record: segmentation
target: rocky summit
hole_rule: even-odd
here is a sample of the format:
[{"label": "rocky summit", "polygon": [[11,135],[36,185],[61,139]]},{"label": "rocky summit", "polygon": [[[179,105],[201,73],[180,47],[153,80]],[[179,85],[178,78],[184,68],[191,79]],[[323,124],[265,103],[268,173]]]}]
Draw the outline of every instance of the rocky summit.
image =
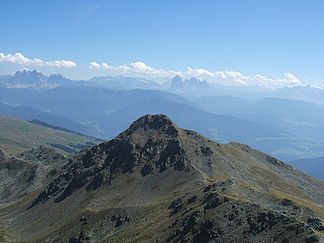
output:
[{"label": "rocky summit", "polygon": [[193,131],[181,129],[165,115],[146,115],[133,122],[131,126],[112,140],[87,148],[75,155],[62,155],[51,149],[44,147],[25,152],[15,157],[10,157],[0,150],[1,201],[0,216],[0,242],[176,242],[303,242],[324,242],[324,183],[303,173],[292,167],[270,156],[245,145],[237,143],[221,144],[204,137]]}]

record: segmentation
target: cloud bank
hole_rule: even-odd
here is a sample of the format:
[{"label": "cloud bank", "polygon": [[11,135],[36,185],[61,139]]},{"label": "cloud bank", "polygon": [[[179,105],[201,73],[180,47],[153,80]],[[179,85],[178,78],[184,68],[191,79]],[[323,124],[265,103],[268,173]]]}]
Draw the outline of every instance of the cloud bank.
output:
[{"label": "cloud bank", "polygon": [[77,66],[77,64],[71,61],[61,60],[49,61],[45,61],[41,59],[37,58],[31,58],[25,57],[22,53],[8,54],[0,53],[0,62],[16,64],[21,65],[34,66],[38,66],[40,67],[45,66],[49,67],[68,68],[72,68]]},{"label": "cloud bank", "polygon": [[106,63],[91,62],[89,66],[90,69],[96,69],[107,70],[109,74],[129,75],[138,74],[145,76],[157,78],[171,78],[177,75],[182,77],[183,79],[194,78],[205,80],[210,83],[220,84],[227,85],[256,86],[260,86],[268,88],[276,88],[296,86],[303,85],[301,81],[297,77],[291,73],[285,73],[282,78],[276,79],[265,76],[260,74],[246,75],[239,72],[233,71],[215,71],[215,72],[204,69],[194,69],[190,67],[187,67],[186,70],[180,71],[167,70],[161,69],[157,69],[149,66],[142,62],[134,62],[128,65],[116,66],[112,66]]},{"label": "cloud bank", "polygon": [[[114,66],[104,63],[90,62],[89,67],[90,69],[99,70],[105,70],[110,75],[135,75],[150,79],[153,78],[162,80],[172,78],[178,75],[184,79],[197,78],[195,79],[205,80],[212,84],[232,85],[249,86],[259,86],[267,88],[277,88],[297,86],[304,85],[294,74],[287,72],[280,78],[273,78],[260,74],[255,74],[249,75],[234,71],[212,71],[200,68],[199,69],[195,69],[188,67],[184,70],[177,71],[154,68],[142,62],[133,62],[128,65]],[[31,58],[25,57],[22,53],[8,54],[0,53],[0,62],[28,66],[48,67],[67,68],[72,68],[77,67],[76,62],[64,60],[46,61],[38,58]]]}]

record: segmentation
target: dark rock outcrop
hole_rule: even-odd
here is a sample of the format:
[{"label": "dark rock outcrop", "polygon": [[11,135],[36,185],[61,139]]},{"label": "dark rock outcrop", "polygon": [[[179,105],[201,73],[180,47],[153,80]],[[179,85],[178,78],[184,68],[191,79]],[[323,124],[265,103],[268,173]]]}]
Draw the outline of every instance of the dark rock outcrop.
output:
[{"label": "dark rock outcrop", "polygon": [[4,151],[0,149],[0,184],[1,188],[0,193],[0,203],[10,202],[21,198],[27,194],[35,191],[52,180],[55,176],[58,173],[71,161],[63,155],[58,153],[54,149],[43,146],[37,148],[24,152],[14,157],[8,157]]},{"label": "dark rock outcrop", "polygon": [[83,151],[70,161],[65,173],[61,174],[55,179],[43,190],[32,204],[31,207],[47,200],[51,197],[56,196],[55,202],[60,202],[70,195],[79,188],[86,186],[87,190],[94,190],[105,184],[108,185],[118,176],[127,173],[132,173],[138,169],[143,177],[155,171],[161,173],[169,168],[173,168],[178,171],[189,170],[186,154],[179,138],[180,129],[169,119],[164,115],[147,115],[134,122],[127,130],[115,138],[111,140],[92,147]]},{"label": "dark rock outcrop", "polygon": [[54,149],[50,147],[44,146],[39,146],[39,147],[28,150],[17,155],[15,156],[18,158],[27,161],[38,162],[43,165],[55,169],[60,169],[67,165],[69,161],[67,157],[59,153]]}]

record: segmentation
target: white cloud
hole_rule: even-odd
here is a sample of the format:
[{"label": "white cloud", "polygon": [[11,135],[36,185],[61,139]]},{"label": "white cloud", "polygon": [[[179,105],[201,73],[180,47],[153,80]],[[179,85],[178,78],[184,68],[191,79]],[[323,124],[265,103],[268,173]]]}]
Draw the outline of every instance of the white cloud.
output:
[{"label": "white cloud", "polygon": [[29,65],[38,66],[46,66],[50,67],[67,68],[72,68],[77,66],[77,64],[71,61],[62,60],[50,61],[45,61],[41,59],[37,58],[29,58],[25,57],[22,53],[8,54],[0,53],[0,62],[10,63],[14,64],[23,65],[31,66]]},{"label": "white cloud", "polygon": [[284,75],[287,79],[291,81],[291,83],[294,83],[299,84],[300,82],[300,80],[294,75],[290,73],[285,73]]},{"label": "white cloud", "polygon": [[194,78],[205,80],[210,83],[214,83],[226,85],[256,86],[260,86],[268,88],[276,88],[292,86],[302,85],[302,82],[294,75],[290,73],[285,73],[283,78],[276,79],[265,76],[260,74],[246,75],[239,72],[233,71],[218,71],[214,72],[204,69],[195,69],[188,67],[183,71],[178,71],[159,69],[154,68],[142,62],[134,62],[129,65],[115,66],[108,65],[107,63],[103,63],[99,64],[95,62],[91,62],[89,67],[93,69],[99,69],[106,70],[110,72],[110,74],[116,74],[121,75],[126,74],[130,75],[135,74],[140,74],[144,76],[148,76],[158,78],[171,78],[177,75],[181,76],[183,79]]},{"label": "white cloud", "polygon": [[102,63],[100,64],[95,62],[91,62],[89,66],[89,68],[94,69],[100,69],[109,71],[116,74],[140,74],[168,78],[172,77],[176,75],[180,75],[180,73],[175,72],[171,71],[167,71],[162,69],[156,69],[149,66],[142,62],[134,62],[129,65],[113,66],[110,65],[106,63]]},{"label": "white cloud", "polygon": [[89,66],[90,69],[94,69],[102,67],[101,66],[101,65],[95,62],[91,62]]},{"label": "white cloud", "polygon": [[106,63],[102,63],[103,68],[108,69],[109,69],[109,65]]},{"label": "white cloud", "polygon": [[131,63],[130,65],[132,69],[136,72],[144,73],[153,71],[153,68],[150,67],[145,64],[146,63],[140,62],[134,62],[136,63]]}]

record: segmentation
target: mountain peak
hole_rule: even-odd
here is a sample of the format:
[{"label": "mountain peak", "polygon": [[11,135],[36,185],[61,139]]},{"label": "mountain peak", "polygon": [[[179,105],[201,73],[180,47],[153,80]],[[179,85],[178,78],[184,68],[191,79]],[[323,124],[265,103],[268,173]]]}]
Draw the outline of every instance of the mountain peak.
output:
[{"label": "mountain peak", "polygon": [[48,77],[51,78],[64,79],[63,75],[59,73],[54,73],[56,74],[52,74]]},{"label": "mountain peak", "polygon": [[153,115],[152,114],[148,114],[141,117],[132,123],[132,125],[126,130],[126,134],[128,135],[135,132],[135,131],[143,129],[146,133],[149,130],[153,130],[169,135],[178,135],[179,129],[179,128],[170,118],[165,115],[161,114],[157,114]]},{"label": "mountain peak", "polygon": [[36,70],[31,70],[33,71],[24,69],[22,70],[20,70],[16,71],[14,75],[17,76],[33,76],[46,77],[47,79],[47,76],[41,72],[40,72]]},{"label": "mountain peak", "polygon": [[171,87],[176,88],[180,88],[184,86],[185,85],[183,79],[178,75],[174,77],[171,81]]}]

